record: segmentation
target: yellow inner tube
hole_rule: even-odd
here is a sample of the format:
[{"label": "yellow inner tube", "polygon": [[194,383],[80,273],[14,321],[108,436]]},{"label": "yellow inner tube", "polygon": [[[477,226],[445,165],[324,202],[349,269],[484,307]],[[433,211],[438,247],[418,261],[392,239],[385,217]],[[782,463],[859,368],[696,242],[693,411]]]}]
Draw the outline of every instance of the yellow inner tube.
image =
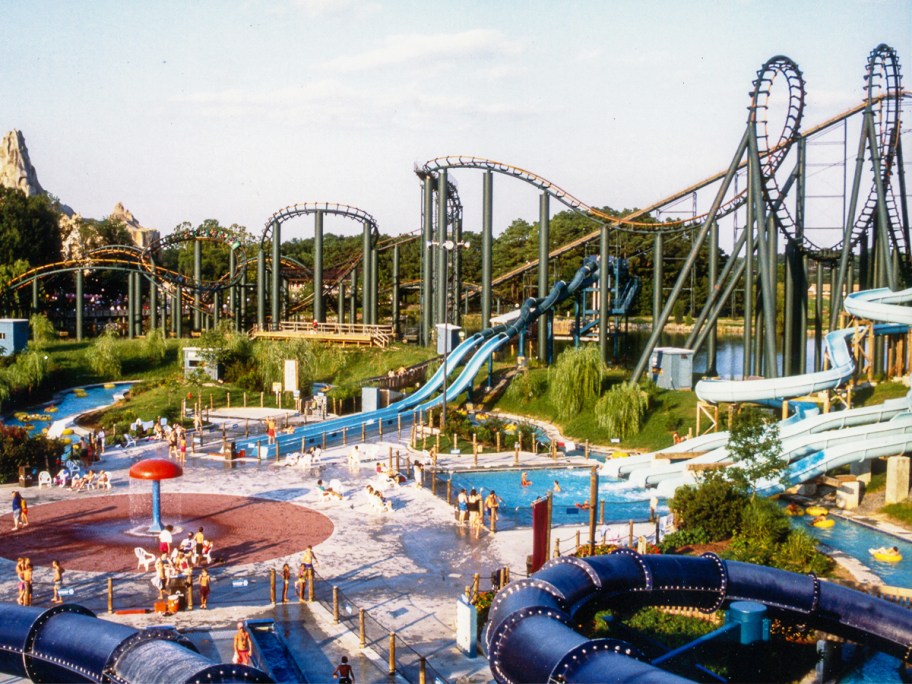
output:
[{"label": "yellow inner tube", "polygon": [[835,525],[835,521],[831,519],[827,518],[817,521],[813,521],[809,524],[815,527],[820,528],[829,528]]},{"label": "yellow inner tube", "polygon": [[884,551],[877,549],[871,549],[869,550],[876,560],[887,562],[900,562],[903,558],[902,554],[897,552],[895,553],[891,551]]},{"label": "yellow inner tube", "polygon": [[805,514],[815,516],[823,515],[827,515],[829,511],[825,508],[821,506],[812,506],[805,509]]}]

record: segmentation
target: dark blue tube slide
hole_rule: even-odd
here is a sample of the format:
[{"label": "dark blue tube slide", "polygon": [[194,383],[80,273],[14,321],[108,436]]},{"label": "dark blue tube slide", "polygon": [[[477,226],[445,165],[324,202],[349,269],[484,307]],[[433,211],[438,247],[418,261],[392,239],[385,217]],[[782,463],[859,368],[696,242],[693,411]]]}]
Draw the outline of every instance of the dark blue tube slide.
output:
[{"label": "dark blue tube slide", "polygon": [[484,643],[495,679],[502,683],[560,681],[579,683],[687,681],[642,661],[637,648],[617,640],[588,640],[573,629],[577,619],[607,608],[635,608],[651,605],[688,606],[711,612],[732,601],[745,600],[766,604],[770,617],[804,624],[904,659],[912,641],[912,610],[812,576],[734,561],[723,561],[712,553],[699,557],[638,554],[626,548],[612,554],[583,559],[566,556],[550,561],[532,577],[511,583],[495,597],[484,633]]},{"label": "dark blue tube slide", "polygon": [[230,664],[218,664],[201,655],[190,641],[172,628],[151,628],[141,631],[122,625],[98,619],[91,611],[75,604],[62,604],[47,610],[0,602],[0,672],[38,682],[86,682],[134,684],[210,682],[214,683],[273,682],[269,676],[254,667]]}]

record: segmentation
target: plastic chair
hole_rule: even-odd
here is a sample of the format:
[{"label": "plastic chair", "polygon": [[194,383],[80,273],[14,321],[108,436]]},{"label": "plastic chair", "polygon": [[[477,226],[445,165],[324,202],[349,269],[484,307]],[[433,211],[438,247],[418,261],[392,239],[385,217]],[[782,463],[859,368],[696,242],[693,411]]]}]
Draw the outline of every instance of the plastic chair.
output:
[{"label": "plastic chair", "polygon": [[141,547],[135,547],[134,552],[138,561],[137,569],[142,566],[145,571],[149,571],[149,566],[156,561],[155,555],[147,551]]},{"label": "plastic chair", "polygon": [[43,486],[52,487],[53,481],[51,475],[48,471],[40,471],[38,478],[38,485],[39,489]]}]

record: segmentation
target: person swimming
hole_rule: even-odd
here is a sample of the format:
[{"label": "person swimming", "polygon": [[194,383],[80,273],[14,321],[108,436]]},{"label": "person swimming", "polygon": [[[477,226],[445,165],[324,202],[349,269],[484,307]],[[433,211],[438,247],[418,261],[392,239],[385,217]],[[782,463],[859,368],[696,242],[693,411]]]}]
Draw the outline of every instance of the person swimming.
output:
[{"label": "person swimming", "polygon": [[528,480],[527,473],[526,471],[523,471],[521,475],[521,486],[524,487],[528,486],[532,484],[532,481]]},{"label": "person swimming", "polygon": [[553,486],[553,492],[557,493],[561,491],[561,488],[559,484],[558,480],[555,480]]}]

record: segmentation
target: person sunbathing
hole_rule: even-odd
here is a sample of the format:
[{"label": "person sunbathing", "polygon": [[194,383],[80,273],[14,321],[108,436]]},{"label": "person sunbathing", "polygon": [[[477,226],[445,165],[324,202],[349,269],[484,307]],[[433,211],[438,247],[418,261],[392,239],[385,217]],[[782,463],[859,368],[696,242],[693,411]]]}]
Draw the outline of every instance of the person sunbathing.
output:
[{"label": "person sunbathing", "polygon": [[341,500],[344,496],[340,493],[335,491],[330,487],[324,486],[322,479],[317,481],[316,487],[318,491],[320,491],[323,497],[334,496]]},{"label": "person sunbathing", "polygon": [[96,475],[93,470],[89,470],[85,476],[79,479],[77,485],[77,480],[74,479],[72,490],[76,491],[82,491],[90,489],[93,487],[96,479]]}]

